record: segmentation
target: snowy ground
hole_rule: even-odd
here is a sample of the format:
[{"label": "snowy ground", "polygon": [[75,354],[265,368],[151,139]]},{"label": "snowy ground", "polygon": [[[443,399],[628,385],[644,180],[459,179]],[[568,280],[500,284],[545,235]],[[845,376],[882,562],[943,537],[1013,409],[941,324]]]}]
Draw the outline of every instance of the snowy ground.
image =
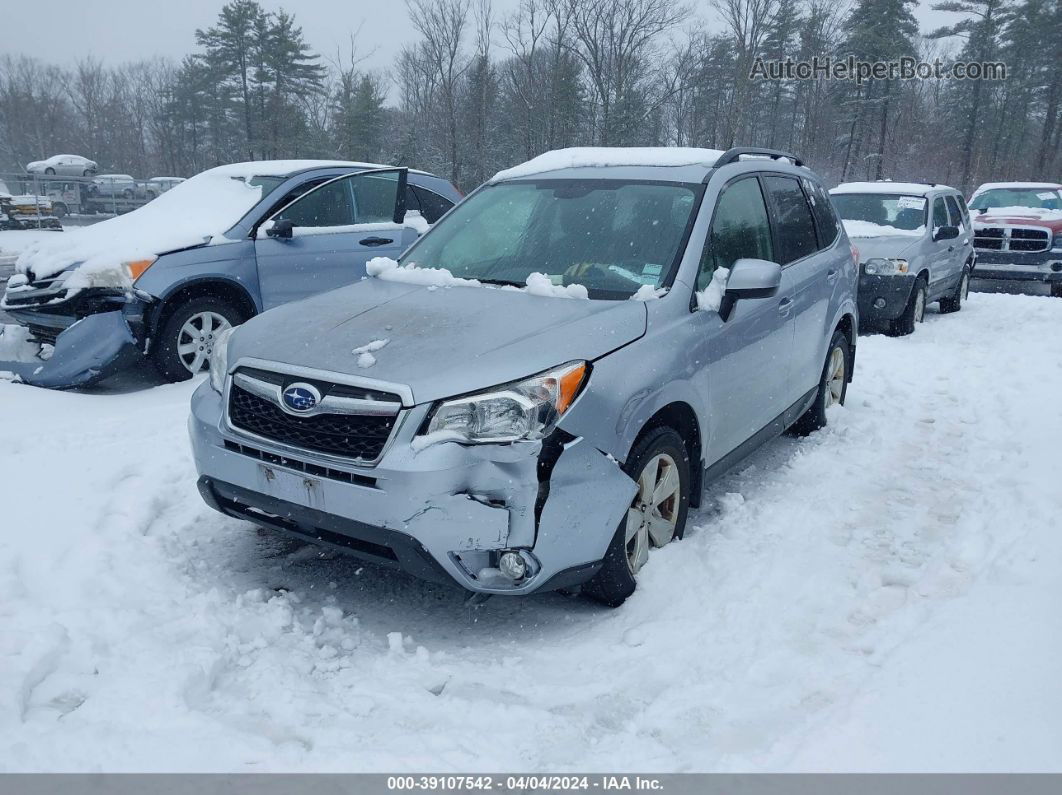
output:
[{"label": "snowy ground", "polygon": [[779,439],[710,490],[685,539],[653,554],[636,594],[616,612],[557,594],[466,608],[459,593],[284,540],[212,513],[198,498],[184,431],[191,384],[104,395],[54,393],[0,382],[0,527],[0,769],[9,770],[905,770],[1062,770],[1062,638],[1057,611],[1062,602],[1062,452],[1062,300],[977,293],[957,316],[931,315],[912,338],[864,337],[847,407],[833,412],[830,427],[806,440]]}]

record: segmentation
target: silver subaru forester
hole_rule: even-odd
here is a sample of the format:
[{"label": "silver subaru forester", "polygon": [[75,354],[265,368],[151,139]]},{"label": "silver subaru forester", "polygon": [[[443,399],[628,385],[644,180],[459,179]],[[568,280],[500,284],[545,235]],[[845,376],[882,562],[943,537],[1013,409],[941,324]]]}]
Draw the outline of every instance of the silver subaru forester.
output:
[{"label": "silver subaru forester", "polygon": [[609,605],[620,605],[633,591],[651,550],[683,536],[688,509],[697,504],[704,484],[786,429],[805,434],[825,425],[828,407],[843,402],[853,369],[858,321],[856,256],[818,178],[792,154],[758,149],[572,149],[552,152],[497,175],[465,199],[396,261],[378,258],[359,283],[269,311],[229,333],[212,362],[210,378],[194,393],[190,428],[202,497],[218,511],[480,594],[522,594],[575,586]]}]

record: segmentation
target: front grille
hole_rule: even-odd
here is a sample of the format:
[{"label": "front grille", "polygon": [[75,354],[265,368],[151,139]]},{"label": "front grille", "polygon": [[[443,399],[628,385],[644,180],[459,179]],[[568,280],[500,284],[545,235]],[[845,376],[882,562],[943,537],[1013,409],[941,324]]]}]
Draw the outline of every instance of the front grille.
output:
[{"label": "front grille", "polygon": [[[230,383],[228,406],[229,421],[235,428],[284,445],[340,457],[372,462],[379,458],[395,426],[398,417],[324,413],[303,417],[288,414],[273,402],[243,389],[235,383]],[[317,381],[316,384],[326,396],[333,388],[337,393],[351,388],[343,385],[333,385]],[[395,402],[400,402],[399,396],[391,396]]]},{"label": "front grille", "polygon": [[1032,227],[986,227],[975,230],[974,245],[976,249],[995,251],[1011,251],[1034,252],[1045,251],[1050,247],[1051,239],[1049,231],[1045,229]]},{"label": "front grille", "polygon": [[285,456],[278,455],[246,445],[237,443],[230,440],[225,440],[224,445],[226,449],[243,455],[300,472],[341,482],[375,488],[376,484],[376,479],[329,467],[321,466]]}]

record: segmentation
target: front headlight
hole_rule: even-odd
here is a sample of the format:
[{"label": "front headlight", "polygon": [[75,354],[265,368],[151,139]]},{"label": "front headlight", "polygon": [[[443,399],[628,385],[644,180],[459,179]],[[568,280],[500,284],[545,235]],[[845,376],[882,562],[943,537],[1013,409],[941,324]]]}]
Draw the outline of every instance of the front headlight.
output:
[{"label": "front headlight", "polygon": [[869,275],[895,275],[906,274],[908,271],[908,261],[903,259],[885,258],[873,258],[867,260],[864,264],[865,273]]},{"label": "front headlight", "polygon": [[484,392],[441,402],[435,408],[424,435],[447,432],[456,441],[467,443],[496,443],[541,439],[548,434],[571,405],[584,385],[589,372],[588,363],[576,360],[526,379],[496,387]]},{"label": "front headlight", "polygon": [[234,328],[230,327],[220,332],[216,337],[209,363],[209,378],[212,388],[219,393],[223,392],[224,381],[228,368],[228,343]]},{"label": "front headlight", "polygon": [[1052,247],[1054,251],[1062,251],[1062,235],[1056,235],[1054,238]]}]

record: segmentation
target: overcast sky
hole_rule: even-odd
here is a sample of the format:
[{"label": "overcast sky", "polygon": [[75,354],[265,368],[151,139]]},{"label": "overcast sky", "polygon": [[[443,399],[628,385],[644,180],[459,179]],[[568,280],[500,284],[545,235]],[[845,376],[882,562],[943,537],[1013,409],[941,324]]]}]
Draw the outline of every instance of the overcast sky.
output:
[{"label": "overcast sky", "polygon": [[[25,53],[65,65],[89,54],[112,64],[160,56],[177,59],[195,50],[194,30],[213,25],[224,0],[49,0],[45,3],[0,0],[0,53]],[[349,35],[360,28],[357,47],[362,55],[369,55],[363,66],[386,73],[401,47],[417,38],[407,16],[404,0],[290,0],[286,3],[262,0],[261,4],[270,11],[282,7],[294,13],[311,47],[328,60],[336,57],[337,49],[349,53]],[[959,15],[931,10],[929,2],[921,2],[916,14],[923,31],[958,20]],[[706,25],[717,27],[706,0],[693,0],[692,7]],[[519,0],[492,0],[496,18],[508,16],[518,6]]]}]

